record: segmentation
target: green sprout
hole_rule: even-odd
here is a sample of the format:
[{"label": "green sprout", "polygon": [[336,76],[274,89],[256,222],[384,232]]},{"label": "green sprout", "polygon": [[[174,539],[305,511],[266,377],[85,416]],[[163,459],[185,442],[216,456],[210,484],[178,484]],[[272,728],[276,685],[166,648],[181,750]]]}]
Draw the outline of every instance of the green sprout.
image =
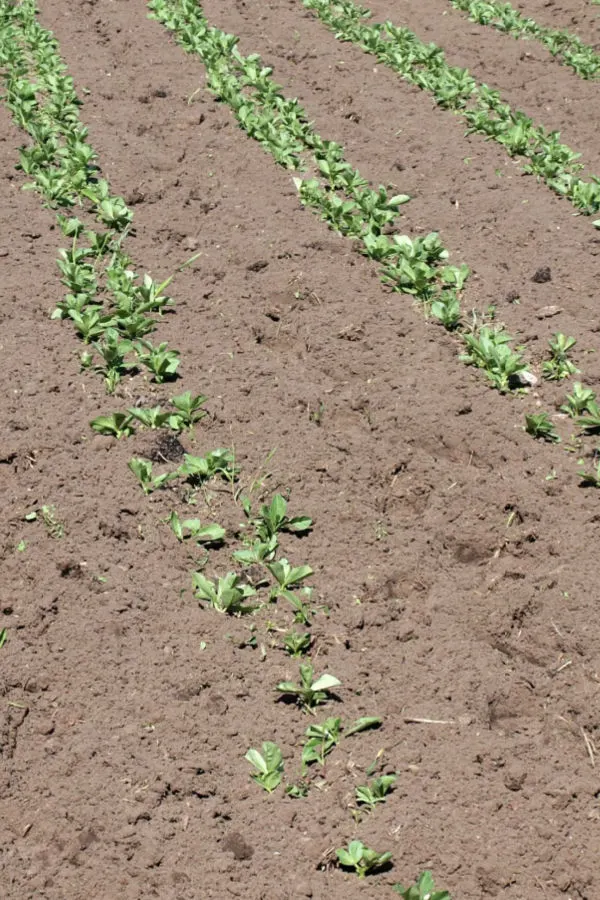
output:
[{"label": "green sprout", "polygon": [[245,759],[254,767],[255,771],[251,774],[251,778],[269,793],[273,792],[281,783],[284,767],[282,754],[278,745],[269,741],[262,743],[262,753],[254,748],[250,748],[245,755]]},{"label": "green sprout", "polygon": [[538,414],[525,415],[525,430],[536,439],[540,439],[552,443],[560,442],[560,438],[553,423],[551,422],[547,413],[543,412]]},{"label": "green sprout", "polygon": [[392,858],[391,852],[379,853],[367,847],[359,840],[355,840],[350,842],[347,848],[341,848],[336,850],[338,861],[341,867],[346,868],[354,869],[359,878],[365,878],[366,875],[390,862]]},{"label": "green sprout", "polygon": [[283,681],[277,684],[276,690],[281,694],[292,698],[301,706],[310,712],[318,705],[325,703],[330,697],[330,693],[333,688],[341,686],[341,682],[333,675],[326,673],[317,678],[314,677],[314,668],[311,662],[304,664],[300,663],[299,669],[300,675],[300,682]]},{"label": "green sprout", "polygon": [[421,874],[416,884],[409,887],[405,887],[399,884],[394,885],[393,889],[405,900],[451,900],[450,894],[446,891],[436,891],[434,882],[431,871],[426,871]]}]

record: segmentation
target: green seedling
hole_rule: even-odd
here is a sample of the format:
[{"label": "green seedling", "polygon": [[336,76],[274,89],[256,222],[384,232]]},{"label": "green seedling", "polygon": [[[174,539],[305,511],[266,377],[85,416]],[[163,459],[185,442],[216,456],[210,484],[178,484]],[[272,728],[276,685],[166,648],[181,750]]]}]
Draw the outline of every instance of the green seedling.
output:
[{"label": "green seedling", "polygon": [[8,638],[8,631],[5,627],[0,630],[0,648],[1,648],[5,645]]},{"label": "green seedling", "polygon": [[199,543],[219,543],[226,537],[226,530],[217,524],[202,525],[199,519],[189,519],[181,521],[177,513],[173,511],[170,516],[168,521],[171,528],[177,539],[182,542],[189,538],[194,540]]},{"label": "green seedling", "polygon": [[64,536],[65,530],[64,524],[56,518],[56,511],[54,505],[43,505],[42,507],[26,515],[24,520],[29,522],[41,519],[47,531],[48,535],[54,539],[60,539]]},{"label": "green seedling", "polygon": [[315,679],[313,666],[311,662],[304,664],[300,663],[299,667],[300,677],[300,683],[285,681],[279,683],[275,689],[285,697],[291,697],[301,706],[310,712],[318,705],[325,703],[330,697],[331,689],[341,686],[341,682],[333,675],[326,673]]},{"label": "green seedling", "polygon": [[312,637],[309,632],[300,633],[291,631],[284,635],[283,644],[285,651],[290,654],[293,658],[298,658],[309,652],[312,644]]},{"label": "green seedling", "polygon": [[[121,334],[127,339],[133,341],[142,338],[156,329],[155,321],[152,318],[145,316],[138,312],[129,312],[124,314],[120,314],[115,320],[116,326]],[[156,367],[154,361],[159,358],[158,351],[154,355],[151,353],[150,357]]]},{"label": "green seedling", "polygon": [[[107,328],[103,333],[103,338],[93,343],[94,348],[103,361],[103,365],[98,365],[93,368],[96,372],[103,375],[105,379],[106,389],[109,394],[113,393],[122,376],[136,369],[135,363],[128,363],[125,358],[133,349],[131,341],[121,338],[117,330],[113,328]],[[82,367],[88,360],[82,355]]]},{"label": "green seedling", "polygon": [[568,337],[561,333],[557,333],[548,343],[551,351],[551,358],[543,363],[542,368],[542,372],[544,377],[549,380],[561,380],[571,375],[575,374],[579,371],[568,357],[568,352],[576,345],[576,339],[572,337]]},{"label": "green seedling", "polygon": [[573,393],[567,396],[566,403],[560,407],[561,411],[566,413],[574,418],[581,416],[589,408],[589,404],[594,402],[596,398],[595,392],[588,388],[584,388],[582,384],[578,382],[573,382]]},{"label": "green seedling", "polygon": [[588,399],[585,405],[584,411],[584,415],[576,419],[576,423],[583,428],[589,433],[595,432],[600,429],[600,407],[595,399]]},{"label": "green seedling", "polygon": [[359,878],[365,878],[366,875],[390,862],[392,858],[391,852],[378,853],[374,850],[367,848],[360,840],[355,840],[350,842],[346,850],[342,848],[336,850],[338,861],[341,867],[346,868],[354,869]]},{"label": "green seedling", "polygon": [[247,566],[254,565],[259,565],[273,560],[278,544],[277,538],[274,534],[268,541],[255,540],[251,546],[243,550],[235,551],[232,555],[235,560]]},{"label": "green seedling", "polygon": [[[281,494],[276,494],[269,505],[261,505],[258,517],[253,522],[257,535],[265,543],[279,532],[289,532],[297,534],[306,534],[311,530],[313,523],[309,517],[301,516],[290,518],[286,515],[287,507],[287,502]],[[249,502],[245,502],[243,507],[249,516]]]},{"label": "green seedling", "polygon": [[188,454],[184,454],[184,462],[177,471],[179,475],[185,478],[193,485],[197,486],[218,475],[231,483],[235,480],[237,473],[234,454],[230,449],[220,448],[210,452],[204,457],[196,457]]},{"label": "green seedling", "polygon": [[153,465],[151,461],[141,458],[132,458],[128,463],[129,468],[137,478],[144,494],[148,495],[154,491],[162,487],[169,481],[177,477],[177,472],[165,473],[159,476],[153,477]]},{"label": "green seedling", "polygon": [[178,411],[177,416],[183,425],[191,429],[194,425],[208,414],[202,407],[208,398],[203,395],[192,395],[190,390],[180,395],[173,397],[170,401]]},{"label": "green seedling", "polygon": [[370,810],[374,809],[377,804],[385,802],[386,796],[392,789],[397,779],[397,775],[391,774],[389,775],[384,775],[374,779],[370,784],[356,787],[355,792],[356,802],[360,805],[366,806]]},{"label": "green seedling", "polygon": [[483,369],[494,386],[503,393],[509,390],[518,375],[526,370],[526,364],[520,355],[512,351],[509,345],[512,337],[500,328],[493,329],[483,325],[476,332],[463,334],[463,338],[468,352],[461,355],[460,359],[468,364]]},{"label": "green seedling", "polygon": [[311,625],[311,619],[312,611],[309,605],[304,600],[310,601],[312,597],[312,588],[306,587],[297,592],[287,590],[281,590],[277,591],[277,597],[287,600],[291,605],[294,611],[294,622],[308,627]]},{"label": "green seedling", "polygon": [[436,891],[434,882],[431,871],[426,871],[421,874],[416,884],[409,887],[405,887],[399,884],[393,886],[394,891],[400,895],[405,900],[451,900],[450,894],[446,891]]},{"label": "green seedling", "polygon": [[229,573],[225,576],[214,579],[209,579],[200,572],[194,572],[192,577],[195,596],[200,600],[206,601],[218,612],[239,615],[252,612],[257,607],[243,603],[247,599],[255,595],[256,591],[249,584],[242,584],[239,576],[234,573]]},{"label": "green seedling", "polygon": [[286,558],[282,558],[281,560],[267,563],[266,567],[278,584],[274,589],[274,596],[280,595],[280,593],[300,584],[305,579],[313,574],[312,568],[308,565],[304,565],[296,567],[291,566]]},{"label": "green seedling", "polygon": [[100,314],[99,307],[95,306],[88,306],[81,313],[71,307],[67,313],[74,323],[76,331],[87,345],[95,338],[102,336],[106,331],[114,325],[114,319],[110,316]]},{"label": "green seedling", "polygon": [[285,789],[286,795],[294,799],[303,799],[309,794],[309,786],[306,782],[302,781],[288,785]]},{"label": "green seedling", "polygon": [[163,411],[160,405],[147,409],[138,408],[134,407],[127,410],[131,418],[136,420],[141,423],[144,427],[152,429],[159,429],[171,425],[172,414],[167,411]]},{"label": "green seedling", "polygon": [[325,762],[325,757],[340,743],[341,739],[374,728],[378,728],[381,724],[381,719],[377,717],[361,717],[349,726],[343,728],[341,718],[331,717],[319,725],[310,725],[306,731],[306,740],[303,746],[302,757],[303,770],[305,774],[308,766],[314,763],[319,763],[322,767]]},{"label": "green seedling", "polygon": [[250,748],[245,755],[245,759],[253,766],[256,771],[250,777],[265,789],[268,793],[272,793],[281,783],[284,767],[282,754],[278,745],[272,742],[267,741],[262,744],[262,753],[254,748]]},{"label": "green seedling", "polygon": [[587,471],[584,469],[580,469],[578,473],[581,480],[581,485],[585,487],[593,487],[600,488],[600,459],[596,464],[593,470]]},{"label": "green seedling", "polygon": [[525,430],[536,439],[540,439],[552,443],[560,442],[560,438],[553,423],[551,422],[547,413],[543,412],[544,413],[525,415]]},{"label": "green seedling", "polygon": [[169,350],[166,342],[161,343],[156,347],[149,341],[143,340],[136,343],[134,347],[140,361],[151,372],[156,383],[162,383],[169,380],[173,380],[177,375],[177,370],[180,363],[180,353],[176,350]]},{"label": "green seedling", "polygon": [[100,416],[90,421],[91,428],[99,434],[113,436],[119,439],[123,437],[128,437],[134,433],[134,429],[132,426],[132,416],[118,411],[108,416]]}]

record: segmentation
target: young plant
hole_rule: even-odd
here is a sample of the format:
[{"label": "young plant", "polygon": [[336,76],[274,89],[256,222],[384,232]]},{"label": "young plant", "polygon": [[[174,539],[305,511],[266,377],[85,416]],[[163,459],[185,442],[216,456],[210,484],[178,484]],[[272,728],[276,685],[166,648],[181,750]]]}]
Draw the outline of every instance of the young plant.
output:
[{"label": "young plant", "polygon": [[576,339],[572,337],[568,337],[561,333],[556,333],[553,338],[548,341],[551,353],[551,358],[543,363],[542,368],[542,372],[544,377],[549,380],[561,380],[579,371],[568,357],[568,352],[576,345]]},{"label": "young plant", "polygon": [[383,866],[390,862],[392,858],[391,852],[378,853],[374,850],[367,848],[360,840],[354,840],[349,843],[347,849],[341,848],[336,851],[340,867],[354,869],[359,878],[363,878],[374,870]]},{"label": "young plant", "polygon": [[173,511],[170,516],[168,521],[171,528],[177,539],[182,542],[189,538],[191,538],[199,543],[219,543],[225,538],[226,530],[217,524],[202,525],[199,519],[190,519],[181,521],[177,513]]},{"label": "young plant", "polygon": [[233,615],[239,615],[252,612],[256,607],[243,603],[247,599],[257,593],[249,584],[242,584],[239,576],[234,573],[229,573],[225,576],[214,579],[209,579],[200,572],[194,572],[192,576],[194,592],[197,598],[207,602],[218,612]]},{"label": "young plant", "polygon": [[178,412],[173,416],[180,420],[183,426],[191,429],[194,425],[208,414],[202,407],[208,398],[203,395],[192,395],[190,391],[185,391],[187,392],[169,399]]},{"label": "young plant", "polygon": [[113,436],[119,439],[123,437],[128,437],[134,433],[134,429],[132,426],[132,416],[118,411],[108,416],[100,416],[90,421],[90,425],[93,430],[100,434]]},{"label": "young plant", "polygon": [[312,644],[312,637],[309,632],[300,633],[293,631],[284,635],[283,643],[285,651],[290,654],[293,658],[298,658],[309,652]]},{"label": "young plant", "polygon": [[482,326],[476,332],[463,334],[463,338],[468,351],[459,357],[466,363],[483,369],[494,386],[501,392],[506,392],[512,385],[518,375],[526,369],[526,364],[520,355],[512,351],[510,347],[511,336],[499,328],[493,329],[487,326]]},{"label": "young plant", "polygon": [[235,560],[247,566],[254,565],[259,565],[266,562],[272,561],[278,546],[278,542],[276,536],[272,536],[268,541],[255,540],[250,547],[243,550],[235,551],[232,555]]},{"label": "young plant", "polygon": [[171,412],[163,412],[161,406],[159,405],[146,409],[134,407],[127,410],[130,417],[140,422],[144,427],[152,429],[158,429],[170,425],[171,416]]},{"label": "young plant", "polygon": [[578,473],[581,480],[581,487],[593,487],[600,488],[600,461],[596,455],[597,461],[594,468],[590,471],[586,471],[585,469],[580,469]]},{"label": "young plant", "polygon": [[525,430],[536,439],[540,439],[552,443],[560,442],[560,438],[553,423],[551,422],[547,413],[543,412],[544,413],[525,415]]},{"label": "young plant", "polygon": [[306,578],[313,574],[312,568],[308,565],[304,565],[296,567],[291,566],[285,557],[280,560],[268,563],[267,562],[266,567],[271,574],[276,579],[277,584],[273,590],[275,597],[284,592],[288,591],[293,587],[298,585]]},{"label": "young plant", "polygon": [[184,454],[184,463],[178,468],[178,474],[185,478],[193,485],[197,486],[219,474],[228,481],[233,482],[237,473],[233,452],[228,449],[220,448],[210,452],[204,457],[196,457],[188,454]]},{"label": "young plant", "polygon": [[281,784],[284,767],[282,754],[278,745],[272,742],[267,741],[262,744],[262,753],[254,748],[250,748],[245,755],[245,759],[254,767],[255,771],[250,777],[270,794]]},{"label": "young plant", "polygon": [[595,392],[588,388],[584,388],[582,384],[578,382],[573,382],[573,393],[566,398],[567,402],[560,407],[561,411],[566,413],[574,418],[582,415],[589,408],[589,404],[594,402],[596,398]]},{"label": "young plant", "polygon": [[318,678],[314,678],[314,666],[310,662],[305,664],[300,663],[299,667],[300,677],[300,684],[288,681],[280,682],[275,689],[284,696],[293,697],[297,703],[310,712],[318,705],[325,703],[330,697],[330,693],[332,689],[341,685],[340,681],[334,676],[328,673],[323,674]]},{"label": "young plant", "polygon": [[588,432],[595,432],[600,429],[600,407],[594,399],[588,399],[585,405],[584,411],[586,414],[576,419],[577,424],[582,427]]},{"label": "young plant", "polygon": [[46,528],[48,535],[54,539],[61,539],[65,533],[65,526],[56,516],[56,511],[54,505],[43,505],[42,507],[26,515],[25,520],[29,522],[38,520],[40,518]]},{"label": "young plant", "polygon": [[397,775],[392,774],[390,775],[383,775],[373,780],[370,784],[356,787],[355,791],[355,795],[357,803],[368,807],[369,811],[375,808],[378,803],[385,802],[386,796],[391,790],[397,779]]},{"label": "young plant", "polygon": [[393,886],[394,891],[400,895],[405,900],[451,900],[450,894],[446,891],[436,891],[434,881],[430,871],[426,871],[421,874],[416,884],[409,887],[405,887],[399,884]]},{"label": "young plant", "polygon": [[141,363],[147,367],[152,374],[156,383],[162,383],[166,381],[175,379],[180,362],[180,353],[176,350],[169,350],[167,342],[163,342],[156,347],[149,341],[143,340],[136,343],[134,347]]},{"label": "young plant", "polygon": [[[267,541],[279,532],[289,532],[299,534],[305,534],[311,530],[313,523],[309,517],[301,516],[290,518],[286,515],[287,507],[287,502],[281,494],[276,494],[269,505],[261,505],[258,517],[253,521],[258,537],[263,541]],[[245,509],[249,510],[249,504]]]},{"label": "young plant", "polygon": [[159,476],[153,477],[153,465],[151,461],[141,458],[134,457],[128,463],[128,467],[137,478],[144,494],[148,495],[155,490],[160,488],[170,480],[177,477],[177,472],[165,473]]}]

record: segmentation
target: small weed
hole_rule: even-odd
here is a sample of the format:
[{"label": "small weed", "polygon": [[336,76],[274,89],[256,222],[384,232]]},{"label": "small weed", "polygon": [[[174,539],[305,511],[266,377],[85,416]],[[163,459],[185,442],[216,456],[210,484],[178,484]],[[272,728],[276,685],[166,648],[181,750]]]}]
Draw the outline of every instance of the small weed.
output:
[{"label": "small weed", "polygon": [[5,644],[7,640],[8,636],[8,632],[7,628],[2,628],[0,631],[0,648],[2,648]]}]

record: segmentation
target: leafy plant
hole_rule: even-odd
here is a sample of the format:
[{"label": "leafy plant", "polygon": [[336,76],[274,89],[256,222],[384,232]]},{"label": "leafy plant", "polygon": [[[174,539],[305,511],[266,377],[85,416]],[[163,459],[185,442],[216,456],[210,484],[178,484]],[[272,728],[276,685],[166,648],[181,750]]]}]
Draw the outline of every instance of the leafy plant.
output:
[{"label": "leafy plant", "polygon": [[196,457],[188,454],[184,454],[184,462],[177,470],[178,474],[187,479],[192,485],[198,485],[218,475],[231,482],[235,479],[237,471],[235,465],[235,458],[233,453],[230,449],[219,448],[206,454],[206,457]]},{"label": "leafy plant", "polygon": [[177,417],[184,426],[190,428],[208,414],[202,407],[208,398],[201,394],[197,395],[192,395],[191,391],[187,391],[180,395],[173,397],[170,401],[177,410]]},{"label": "leafy plant", "polygon": [[302,755],[302,763],[305,772],[309,765],[316,763],[324,765],[325,757],[340,743],[341,739],[377,727],[381,726],[381,719],[377,717],[361,717],[348,726],[342,726],[342,720],[338,717],[331,717],[318,725],[309,725],[306,731],[306,740],[303,746]]},{"label": "leafy plant", "polygon": [[274,534],[268,541],[255,540],[250,547],[233,552],[233,558],[237,561],[245,565],[259,565],[273,559],[279,542]]},{"label": "leafy plant", "polygon": [[[600,429],[600,407],[595,399],[590,398],[585,402],[584,415],[576,419],[577,424],[582,427],[588,432],[594,432]],[[592,396],[595,398],[595,394]]]},{"label": "leafy plant", "polygon": [[397,775],[391,774],[389,775],[383,775],[375,779],[369,784],[361,786],[357,786],[355,790],[355,796],[358,804],[366,806],[371,810],[379,803],[385,802],[386,796],[391,790],[397,779]]},{"label": "leafy plant", "polygon": [[275,689],[284,696],[293,697],[299,705],[310,711],[315,707],[326,702],[330,697],[330,693],[332,689],[341,685],[340,681],[333,675],[326,673],[317,678],[314,677],[314,668],[311,662],[304,664],[300,663],[299,669],[300,675],[300,682],[296,683],[289,681],[280,682]]},{"label": "leafy plant", "polygon": [[561,411],[566,413],[574,418],[583,414],[588,408],[589,404],[594,402],[596,397],[595,392],[590,389],[584,388],[582,384],[578,382],[574,382],[573,387],[573,393],[566,398],[567,402],[560,407]]},{"label": "leafy plant", "polygon": [[309,632],[300,633],[293,631],[285,634],[283,640],[284,648],[294,659],[302,656],[309,652],[312,644],[312,638]]},{"label": "leafy plant", "polygon": [[245,759],[257,770],[251,776],[254,781],[262,786],[268,793],[272,793],[281,783],[284,767],[282,754],[278,745],[272,742],[267,741],[262,744],[262,753],[254,748],[250,748],[245,755]]},{"label": "leafy plant", "polygon": [[128,412],[131,418],[140,422],[144,427],[152,429],[159,429],[171,424],[172,414],[167,411],[163,411],[160,404],[152,408],[146,409],[135,407],[130,408]]},{"label": "leafy plant", "polygon": [[578,369],[568,357],[568,352],[575,346],[576,342],[575,338],[566,336],[561,333],[556,333],[553,339],[548,341],[551,353],[551,358],[543,363],[542,368],[542,372],[545,378],[549,380],[560,380],[578,372]]},{"label": "leafy plant", "polygon": [[482,326],[476,332],[463,334],[463,339],[468,351],[459,357],[466,363],[483,369],[492,383],[499,391],[504,392],[510,388],[511,384],[517,375],[526,370],[526,364],[520,355],[512,351],[509,345],[512,337],[500,328],[493,329],[487,326]]},{"label": "leafy plant", "polygon": [[226,534],[226,530],[217,524],[202,525],[199,519],[189,519],[181,521],[177,513],[173,511],[170,516],[168,521],[171,528],[177,539],[182,542],[190,537],[199,543],[217,543],[222,541]]},{"label": "leafy plant", "polygon": [[598,458],[598,454],[595,454],[596,462],[594,467],[591,471],[583,469],[580,469],[578,473],[581,480],[582,486],[600,488],[600,461]]},{"label": "leafy plant", "polygon": [[286,558],[279,559],[281,560],[266,563],[266,567],[277,582],[276,593],[279,594],[299,584],[306,578],[313,574],[312,568],[308,565],[304,565],[295,567],[291,566]]},{"label": "leafy plant", "polygon": [[538,414],[525,415],[525,430],[536,439],[541,439],[548,442],[555,443],[560,441],[560,438],[553,423],[551,422],[547,413],[542,412]]},{"label": "leafy plant", "polygon": [[243,603],[247,599],[255,595],[256,591],[249,584],[243,584],[237,574],[229,572],[226,576],[213,579],[209,579],[200,572],[192,573],[193,586],[196,597],[209,603],[216,612],[240,615],[252,612],[256,607]]},{"label": "leafy plant", "polygon": [[143,492],[147,495],[164,486],[170,480],[178,476],[176,472],[167,473],[154,477],[153,474],[153,465],[151,461],[141,458],[134,457],[128,461],[128,467],[137,478]]},{"label": "leafy plant", "polygon": [[451,900],[450,894],[446,891],[436,891],[434,882],[431,871],[426,871],[421,874],[416,884],[409,887],[404,887],[399,884],[394,885],[394,890],[405,900]]},{"label": "leafy plant", "polygon": [[156,347],[149,341],[143,340],[136,343],[134,347],[141,363],[147,367],[154,377],[154,381],[161,384],[165,381],[172,380],[176,377],[178,368],[180,363],[180,351],[168,349],[168,345],[165,341]]},{"label": "leafy plant", "polygon": [[[301,516],[289,518],[287,514],[287,502],[281,494],[276,494],[269,505],[261,505],[258,517],[252,522],[261,541],[267,542],[279,532],[289,532],[299,534],[305,534],[311,530],[313,523],[309,517]],[[249,515],[250,509],[247,505],[246,508]]]},{"label": "leafy plant", "polygon": [[336,850],[337,857],[340,865],[345,868],[349,868],[354,869],[359,878],[363,878],[374,870],[383,866],[390,862],[392,858],[391,852],[378,853],[374,850],[367,848],[360,840],[355,840],[350,842],[346,849],[342,848]]},{"label": "leafy plant", "polygon": [[107,416],[101,416],[97,417],[90,422],[91,428],[99,434],[113,436],[117,438],[127,437],[134,433],[134,429],[132,426],[132,419],[131,415],[125,413],[117,412]]},{"label": "leafy plant", "polygon": [[54,539],[61,539],[65,533],[65,525],[56,517],[56,508],[52,505],[43,505],[40,508],[25,515],[25,521],[32,522],[41,519],[47,531],[48,535]]}]

